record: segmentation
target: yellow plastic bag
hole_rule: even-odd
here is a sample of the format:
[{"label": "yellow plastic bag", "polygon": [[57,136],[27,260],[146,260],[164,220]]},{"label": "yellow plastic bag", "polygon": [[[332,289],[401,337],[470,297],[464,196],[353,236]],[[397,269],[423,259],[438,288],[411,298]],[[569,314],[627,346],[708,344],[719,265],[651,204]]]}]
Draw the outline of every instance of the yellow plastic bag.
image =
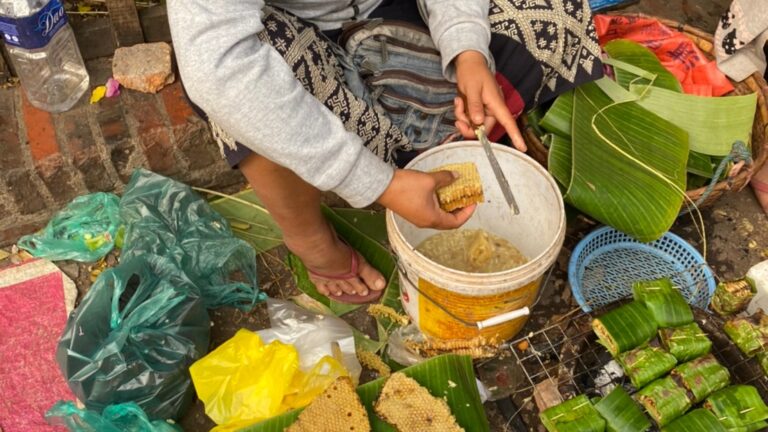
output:
[{"label": "yellow plastic bag", "polygon": [[300,371],[298,354],[295,348],[277,340],[265,345],[257,333],[242,329],[232,338],[191,366],[190,373],[199,398],[204,402],[207,415],[219,425],[214,431],[221,432],[240,428],[280,414],[291,409],[306,406],[334,380],[340,376],[348,376],[347,372],[339,362],[330,357],[324,357],[307,373]]}]

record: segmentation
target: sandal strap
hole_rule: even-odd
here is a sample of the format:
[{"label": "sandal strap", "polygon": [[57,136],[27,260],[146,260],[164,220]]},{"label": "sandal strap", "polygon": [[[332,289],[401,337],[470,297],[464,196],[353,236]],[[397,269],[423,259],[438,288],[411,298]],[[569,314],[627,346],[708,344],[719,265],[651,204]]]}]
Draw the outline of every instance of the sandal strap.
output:
[{"label": "sandal strap", "polygon": [[329,280],[342,281],[357,278],[359,277],[358,271],[359,269],[359,253],[351,247],[347,246],[351,252],[351,267],[348,273],[337,275],[332,275],[319,272],[307,268],[309,274],[317,278]]},{"label": "sandal strap", "polygon": [[750,182],[751,186],[756,190],[760,192],[767,193],[768,193],[768,183],[752,178]]}]

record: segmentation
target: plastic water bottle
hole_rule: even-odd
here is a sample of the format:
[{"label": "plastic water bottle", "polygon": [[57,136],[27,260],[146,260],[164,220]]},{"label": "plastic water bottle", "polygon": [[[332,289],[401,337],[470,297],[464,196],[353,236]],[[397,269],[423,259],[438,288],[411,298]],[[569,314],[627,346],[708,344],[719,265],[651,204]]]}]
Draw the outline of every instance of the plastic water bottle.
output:
[{"label": "plastic water bottle", "polygon": [[31,104],[40,109],[52,112],[66,111],[77,102],[89,86],[89,77],[61,0],[0,0],[0,32],[8,50],[14,66]]}]

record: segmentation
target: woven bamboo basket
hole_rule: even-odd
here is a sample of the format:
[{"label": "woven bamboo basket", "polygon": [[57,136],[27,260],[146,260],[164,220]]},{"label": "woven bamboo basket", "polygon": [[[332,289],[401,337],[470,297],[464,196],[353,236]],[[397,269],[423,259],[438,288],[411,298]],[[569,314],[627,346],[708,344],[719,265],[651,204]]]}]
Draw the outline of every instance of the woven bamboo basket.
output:
[{"label": "woven bamboo basket", "polygon": [[[753,174],[760,170],[768,158],[768,143],[766,139],[768,124],[768,108],[764,92],[768,92],[768,85],[762,75],[755,73],[744,81],[738,82],[732,82],[735,88],[733,94],[740,95],[757,93],[758,105],[755,116],[752,135],[751,148],[753,163],[745,167],[736,174],[722,181],[718,182],[708,196],[700,203],[699,208],[711,205],[727,191],[738,191],[745,187],[749,182]],[[671,20],[640,14],[620,14],[624,16],[633,16],[656,19],[666,26],[686,34],[710,59],[714,58],[713,36],[699,29]],[[529,123],[527,116],[521,116],[522,132],[528,146],[528,154],[544,166],[547,166],[548,151]],[[707,187],[687,191],[687,196],[694,202],[698,202],[705,193]]]}]

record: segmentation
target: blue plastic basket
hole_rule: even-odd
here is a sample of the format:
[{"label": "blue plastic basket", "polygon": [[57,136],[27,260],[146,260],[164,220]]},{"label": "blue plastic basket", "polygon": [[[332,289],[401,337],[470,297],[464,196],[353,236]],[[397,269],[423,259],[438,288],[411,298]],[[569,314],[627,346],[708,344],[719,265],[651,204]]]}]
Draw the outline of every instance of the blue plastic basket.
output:
[{"label": "blue plastic basket", "polygon": [[589,4],[592,11],[596,12],[610,8],[614,8],[619,7],[633,3],[637,2],[639,0],[589,0]]},{"label": "blue plastic basket", "polygon": [[670,277],[675,285],[679,288],[689,303],[702,309],[707,309],[715,289],[716,284],[711,270],[697,250],[675,234],[668,233],[658,240],[650,243],[642,243],[610,227],[602,227],[591,233],[578,244],[572,255],[569,265],[569,280],[574,297],[585,312],[590,312],[632,295],[632,284],[637,281]]}]

